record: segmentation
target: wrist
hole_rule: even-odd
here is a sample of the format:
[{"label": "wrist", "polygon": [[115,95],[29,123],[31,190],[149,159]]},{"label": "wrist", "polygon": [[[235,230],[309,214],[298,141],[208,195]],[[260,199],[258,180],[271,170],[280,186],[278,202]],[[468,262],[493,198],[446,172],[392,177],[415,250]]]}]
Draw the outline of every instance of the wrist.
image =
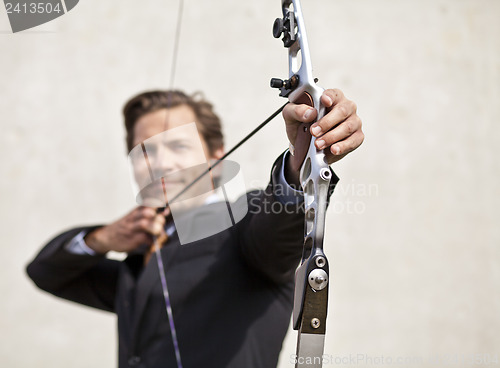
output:
[{"label": "wrist", "polygon": [[85,244],[91,249],[100,254],[106,254],[110,249],[106,246],[106,242],[104,240],[103,228],[99,228],[85,235],[84,240]]}]

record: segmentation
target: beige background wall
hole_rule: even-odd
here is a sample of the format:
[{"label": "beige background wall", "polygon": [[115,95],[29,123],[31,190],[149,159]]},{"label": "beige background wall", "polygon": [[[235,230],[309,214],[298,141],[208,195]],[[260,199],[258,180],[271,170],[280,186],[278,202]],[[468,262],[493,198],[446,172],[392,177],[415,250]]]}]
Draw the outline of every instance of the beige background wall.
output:
[{"label": "beige background wall", "polygon": [[[363,147],[333,167],[342,179],[329,212],[326,246],[331,265],[330,313],[325,353],[334,360],[325,366],[343,366],[389,365],[388,359],[409,359],[407,366],[436,367],[430,357],[453,364],[453,358],[465,359],[463,366],[476,366],[500,354],[500,238],[498,209],[500,205],[500,41],[500,0],[303,0],[315,73],[324,87],[339,87],[358,104],[366,135]],[[116,363],[115,316],[63,302],[36,290],[24,274],[24,267],[42,243],[61,230],[74,225],[112,221],[134,206],[127,174],[120,110],[125,99],[143,89],[168,87],[178,1],[111,1],[83,0],[69,14],[31,31],[11,35],[5,11],[0,9],[1,130],[0,139],[1,182],[0,357],[4,367],[113,367]],[[268,86],[269,78],[286,76],[286,56],[280,42],[271,37],[272,22],[280,13],[279,1],[186,0],[175,85],[188,91],[203,90],[223,118],[229,147],[284,102]],[[272,161],[287,145],[279,118],[233,156],[242,166],[248,186],[265,184]],[[287,336],[279,368],[290,367],[290,355],[294,353],[295,335],[294,331]]]}]

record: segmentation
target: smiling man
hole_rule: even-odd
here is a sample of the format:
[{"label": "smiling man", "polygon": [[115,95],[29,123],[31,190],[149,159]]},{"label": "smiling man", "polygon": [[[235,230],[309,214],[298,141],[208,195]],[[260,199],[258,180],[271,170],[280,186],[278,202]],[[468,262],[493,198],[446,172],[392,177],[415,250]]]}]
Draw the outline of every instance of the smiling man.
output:
[{"label": "smiling man", "polygon": [[[301,192],[297,190],[298,172],[291,167],[288,151],[277,159],[271,171],[271,181],[265,190],[249,192],[244,197],[249,209],[245,216],[233,226],[187,243],[180,241],[176,222],[172,224],[168,206],[164,213],[156,213],[154,201],[148,206],[140,206],[111,224],[80,227],[64,232],[51,240],[28,266],[28,274],[40,288],[60,297],[118,314],[119,367],[177,367],[176,353],[180,354],[183,368],[199,367],[268,368],[276,366],[281,346],[289,324],[293,301],[293,276],[302,252],[304,214],[297,205],[304,201]],[[207,168],[207,162],[220,158],[224,151],[221,124],[210,103],[196,96],[190,96],[178,91],[152,91],[135,96],[124,107],[127,144],[133,162],[143,162],[133,166],[142,204],[167,197],[165,204],[200,172],[199,167]],[[362,144],[361,120],[356,114],[356,106],[337,90],[328,90],[321,96],[328,113],[310,129],[321,140],[330,164],[341,158]],[[167,239],[160,252],[168,282],[178,344],[174,344],[174,331],[165,311],[164,295],[156,263],[151,254],[154,236]],[[283,113],[291,142],[300,123],[314,121],[317,111],[305,105],[288,104]],[[211,201],[205,189],[197,188],[197,205],[202,204],[188,220],[208,223],[214,218],[204,208],[227,208],[226,203]],[[126,252],[127,257],[123,262],[106,258],[108,251]],[[263,211],[261,203],[279,203],[282,211]],[[215,187],[212,175],[205,183]]]},{"label": "smiling man", "polygon": [[[166,207],[165,195],[171,199],[177,196],[200,175],[208,169],[208,160],[217,160],[223,156],[223,146],[209,149],[206,142],[200,134],[196,123],[197,119],[192,109],[185,105],[181,105],[167,109],[163,109],[149,113],[139,118],[133,128],[134,148],[130,150],[129,158],[133,171],[135,181],[140,191],[139,203],[153,207]],[[189,187],[189,192],[183,197],[194,197],[198,193],[203,192],[203,186],[211,176],[207,174],[207,178],[201,178]],[[204,200],[203,196],[199,200]]]}]

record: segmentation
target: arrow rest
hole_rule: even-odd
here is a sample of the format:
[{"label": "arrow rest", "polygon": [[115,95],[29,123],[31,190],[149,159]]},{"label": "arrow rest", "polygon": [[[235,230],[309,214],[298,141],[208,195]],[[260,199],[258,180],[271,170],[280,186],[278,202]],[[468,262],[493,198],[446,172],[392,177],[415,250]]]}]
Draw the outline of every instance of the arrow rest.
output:
[{"label": "arrow rest", "polygon": [[272,78],[270,84],[271,88],[277,88],[281,90],[280,95],[282,97],[288,97],[293,90],[299,85],[299,76],[297,75],[293,75],[290,79],[286,80],[284,80],[277,78]]}]

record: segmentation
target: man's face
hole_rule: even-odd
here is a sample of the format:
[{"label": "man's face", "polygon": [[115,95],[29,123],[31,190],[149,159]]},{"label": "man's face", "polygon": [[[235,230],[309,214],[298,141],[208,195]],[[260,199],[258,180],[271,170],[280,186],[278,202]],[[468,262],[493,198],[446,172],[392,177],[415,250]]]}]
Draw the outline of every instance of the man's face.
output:
[{"label": "man's face", "polygon": [[[181,105],[170,109],[163,109],[144,115],[138,119],[134,127],[134,148],[130,155],[134,171],[135,179],[141,191],[142,200],[147,200],[141,204],[152,205],[160,200],[171,200],[204,171],[208,168],[207,159],[216,159],[221,157],[223,152],[222,148],[211,154],[202,136],[198,134],[195,123],[197,119],[191,108],[185,105]],[[207,183],[211,183],[210,176],[207,175],[191,189],[192,193],[198,194],[207,192]],[[156,199],[152,203],[149,199]]]}]

